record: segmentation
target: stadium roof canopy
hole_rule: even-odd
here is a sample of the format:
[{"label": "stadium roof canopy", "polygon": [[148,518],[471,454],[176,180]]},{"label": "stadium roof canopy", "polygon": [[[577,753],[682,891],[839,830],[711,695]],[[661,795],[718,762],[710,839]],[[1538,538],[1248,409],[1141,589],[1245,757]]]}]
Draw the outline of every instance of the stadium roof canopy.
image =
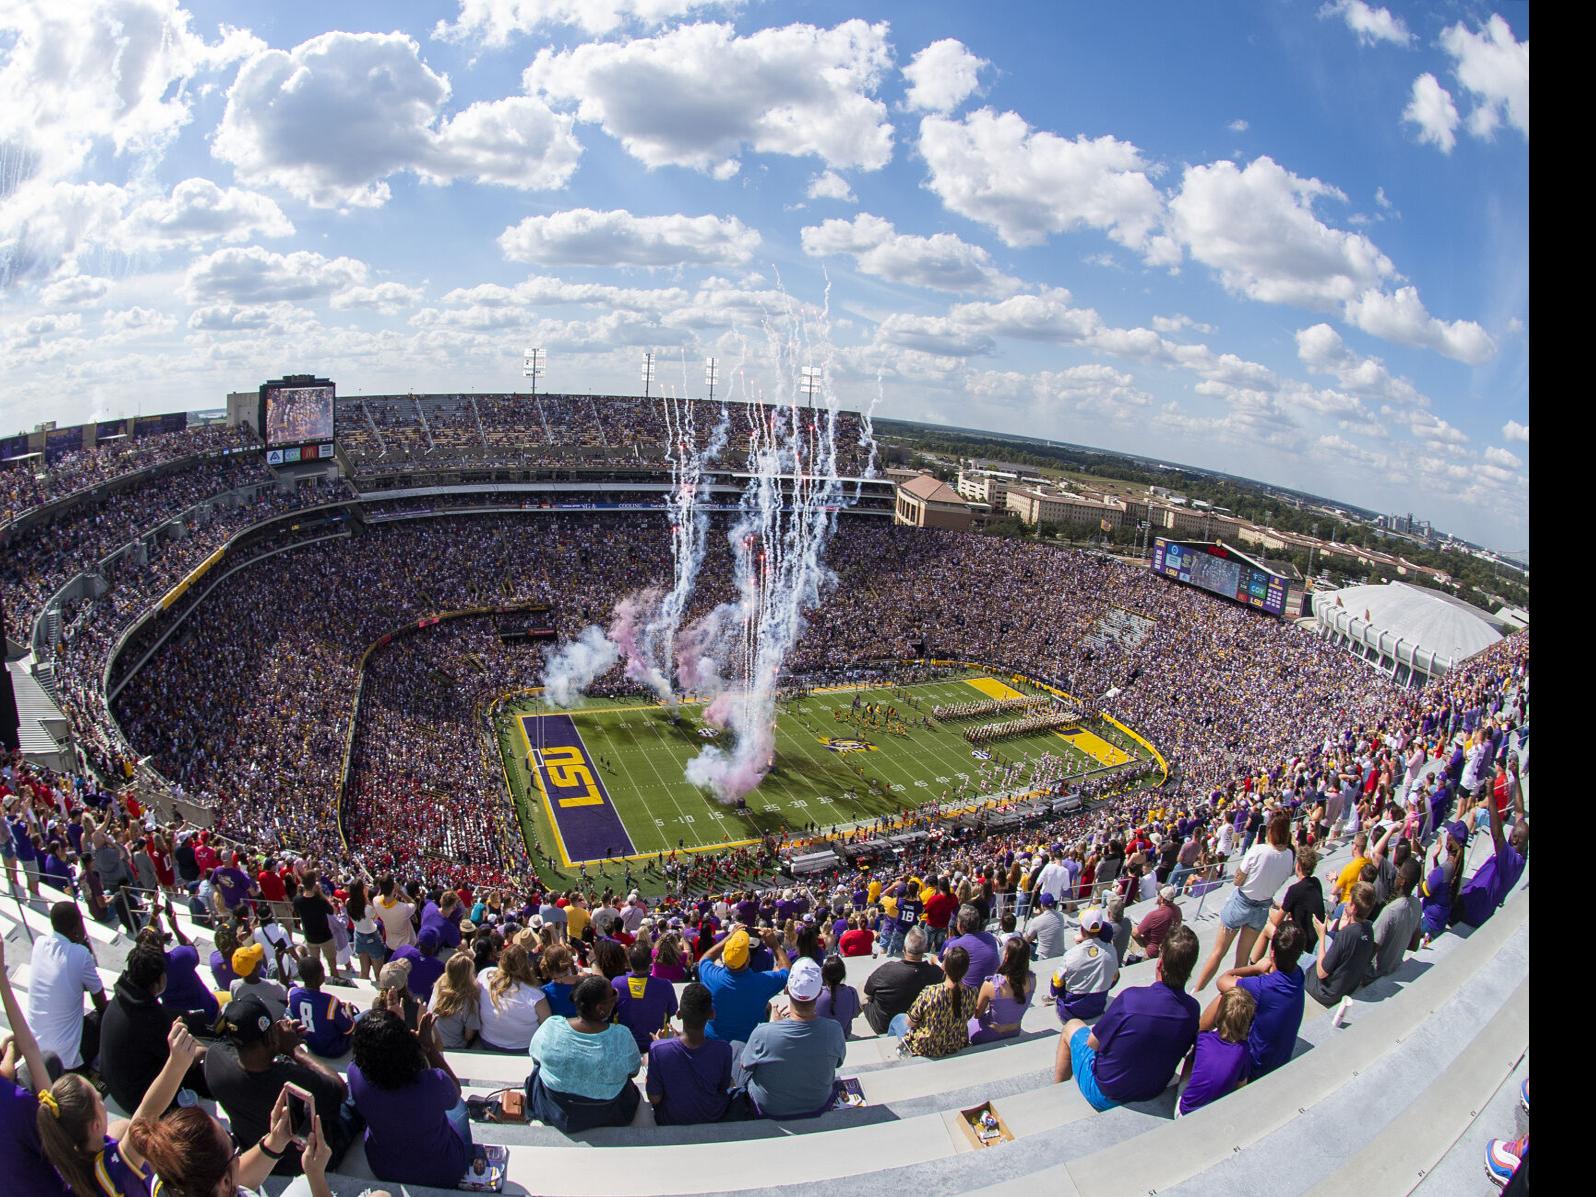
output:
[{"label": "stadium roof canopy", "polygon": [[1352,621],[1362,622],[1372,631],[1389,633],[1405,644],[1456,664],[1476,654],[1503,636],[1502,624],[1491,615],[1451,595],[1401,582],[1367,584],[1316,593],[1314,603],[1316,614],[1339,606]]}]

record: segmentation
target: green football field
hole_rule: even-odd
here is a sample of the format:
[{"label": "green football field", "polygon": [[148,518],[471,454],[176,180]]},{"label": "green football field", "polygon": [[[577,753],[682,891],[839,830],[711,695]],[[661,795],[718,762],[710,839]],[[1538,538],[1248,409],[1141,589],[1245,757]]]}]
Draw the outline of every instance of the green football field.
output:
[{"label": "green football field", "polygon": [[[550,749],[536,745],[540,716],[558,716],[531,694],[508,697],[496,710],[496,730],[505,774],[528,845],[566,865],[624,853],[627,838],[634,856],[737,845],[765,833],[816,825],[823,830],[897,814],[927,802],[984,796],[996,788],[979,777],[983,765],[961,733],[970,726],[1016,716],[1012,714],[920,725],[935,706],[1039,690],[974,673],[905,687],[836,689],[778,705],[776,764],[741,812],[722,805],[684,779],[686,763],[716,739],[705,738],[699,705],[684,705],[674,724],[663,708],[636,700],[591,700],[568,714],[580,745]],[[1063,734],[1044,732],[1003,741],[985,749],[1005,762],[1039,757],[1044,752],[1065,758],[1071,773],[1145,754],[1133,740],[1093,717]],[[603,835],[583,845],[579,822],[596,816],[624,825],[624,836]],[[562,801],[550,778],[576,776],[582,797]],[[897,719],[880,716],[870,725],[866,704],[897,708]],[[544,760],[545,771],[555,757],[572,763],[535,774],[528,757]]]}]

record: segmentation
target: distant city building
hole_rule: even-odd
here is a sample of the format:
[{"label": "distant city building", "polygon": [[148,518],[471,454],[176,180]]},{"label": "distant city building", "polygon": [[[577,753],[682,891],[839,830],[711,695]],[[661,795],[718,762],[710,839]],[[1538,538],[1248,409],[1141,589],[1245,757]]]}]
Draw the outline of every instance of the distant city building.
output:
[{"label": "distant city building", "polygon": [[969,530],[974,520],[971,509],[954,489],[927,471],[902,482],[896,488],[895,521],[898,525],[961,531]]},{"label": "distant city building", "polygon": [[1111,527],[1118,527],[1124,522],[1125,512],[1122,506],[1092,499],[1068,492],[1035,488],[1019,488],[1008,491],[1007,505],[1025,524],[1087,524],[1100,527],[1106,520]]}]

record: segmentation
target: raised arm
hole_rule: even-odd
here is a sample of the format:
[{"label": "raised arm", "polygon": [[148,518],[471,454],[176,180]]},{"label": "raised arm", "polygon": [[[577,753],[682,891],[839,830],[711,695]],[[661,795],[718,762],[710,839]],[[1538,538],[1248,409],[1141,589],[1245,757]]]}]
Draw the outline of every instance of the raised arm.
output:
[{"label": "raised arm", "polygon": [[0,938],[0,1000],[20,1056],[27,1065],[33,1089],[47,1088],[49,1079],[41,1049],[27,1022],[13,989],[6,968],[3,938]]},{"label": "raised arm", "polygon": [[[190,1067],[204,1056],[206,1049],[191,1036],[181,1019],[174,1021],[168,1034],[169,1055],[163,1068],[145,1094],[133,1116],[132,1122],[156,1123],[160,1119],[177,1094]],[[142,1170],[143,1157],[127,1136],[121,1142],[122,1153],[128,1164],[136,1170]]]}]

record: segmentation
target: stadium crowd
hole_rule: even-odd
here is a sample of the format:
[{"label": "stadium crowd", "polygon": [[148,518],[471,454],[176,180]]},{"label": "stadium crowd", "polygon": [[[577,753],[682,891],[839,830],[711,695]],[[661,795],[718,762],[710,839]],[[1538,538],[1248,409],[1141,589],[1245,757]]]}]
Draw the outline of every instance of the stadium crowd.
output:
[{"label": "stadium crowd", "polygon": [[[216,812],[210,831],[171,824],[88,774],[61,777],[11,760],[0,774],[12,884],[80,899],[88,915],[152,942],[116,992],[194,986],[195,969],[154,899],[183,902],[218,935],[211,980],[232,999],[224,1037],[237,1058],[298,1043],[247,1038],[255,1002],[279,1018],[344,968],[387,977],[381,1009],[345,1020],[357,1063],[403,1053],[426,1006],[443,1047],[482,1042],[533,1055],[530,1108],[553,1126],[628,1117],[642,1056],[658,1121],[808,1112],[830,1103],[838,1047],[860,1017],[916,1055],[940,1055],[1017,1030],[1017,1012],[1046,989],[1065,1027],[1055,1075],[1076,1081],[1092,1103],[1132,1100],[1132,1081],[1102,1063],[1103,1028],[1114,965],[1156,956],[1171,990],[1218,980],[1222,993],[1194,1033],[1193,1108],[1233,1085],[1261,996],[1241,982],[1301,967],[1304,993],[1328,1005],[1402,959],[1404,945],[1489,916],[1528,855],[1515,748],[1527,742],[1528,636],[1506,639],[1422,690],[1404,690],[1320,639],[1112,561],[1044,546],[843,521],[830,556],[837,575],[789,665],[795,677],[839,675],[912,652],[1020,667],[1111,713],[1156,744],[1173,769],[1170,782],[1020,828],[936,826],[882,871],[837,870],[803,887],[767,885],[781,843],[659,862],[660,902],[540,875],[508,814],[480,710],[503,690],[539,681],[539,653],[501,644],[491,614],[416,626],[439,612],[545,603],[564,634],[606,619],[617,597],[669,577],[657,516],[553,513],[445,518],[377,526],[243,569],[218,585],[116,700],[125,745],[109,721],[99,680],[119,632],[234,530],[319,494],[267,492],[243,509],[220,509],[140,564],[121,563],[104,594],[66,610],[56,666],[60,698],[92,763],[114,779],[132,751]],[[65,516],[6,558],[7,610],[36,611],[62,581],[194,499],[262,478],[258,457],[197,463]],[[212,1070],[172,1031],[170,1060],[142,1059],[144,1099],[119,1159],[131,1174],[161,1162],[160,1110]],[[1225,903],[1226,936],[1203,961],[1170,913],[1174,897],[1213,888],[1239,862],[1258,862],[1251,891]],[[52,1027],[46,1054],[106,1068],[106,1019],[80,1014],[71,1035]],[[731,596],[729,548],[715,535],[689,619]],[[360,1064],[369,1108],[437,1066],[424,1036],[407,1076]],[[311,1177],[361,1132],[340,1117],[341,1097],[325,1109],[321,1147],[299,1163]],[[839,981],[831,957],[877,952],[890,958],[860,996]],[[983,779],[1047,785],[1060,767],[1050,760],[988,763]],[[229,1119],[273,1150],[276,1095]],[[1357,868],[1318,880],[1317,853],[1352,841]],[[1483,879],[1463,876],[1464,848],[1479,833],[1495,845]],[[579,1074],[576,1036],[599,1036],[606,1071]],[[1067,961],[1045,987],[1014,942]],[[695,979],[674,1012],[649,981]],[[443,1127],[460,1130],[446,1080],[431,1098]],[[681,1023],[666,1051],[648,1036],[667,1015]],[[93,1164],[44,1145],[62,1175]],[[1157,898],[1159,908],[1133,926],[1124,908]],[[362,1113],[380,1159],[382,1114]],[[1073,948],[1059,915],[1082,907]],[[59,1106],[93,1102],[66,1080]],[[1118,635],[1126,610],[1152,634]],[[335,811],[347,751],[344,826]],[[62,912],[62,942],[83,943]],[[760,1021],[773,997],[788,1016]],[[618,672],[594,690],[624,692]]]},{"label": "stadium crowd", "polygon": [[180,431],[107,440],[87,449],[77,449],[54,455],[36,467],[32,459],[0,467],[0,526],[33,508],[125,475],[199,454],[208,454],[230,448],[242,448],[257,442],[247,427],[207,424]]},{"label": "stadium crowd", "polygon": [[[760,410],[748,405],[623,396],[484,394],[455,395],[339,397],[338,410],[339,443],[358,474],[419,470],[453,466],[525,468],[529,462],[577,462],[592,466],[663,465],[673,429],[680,429],[681,407],[693,405],[694,449],[707,447],[723,410],[729,414],[727,445],[717,461],[724,468],[740,469],[747,458],[751,427]],[[859,477],[869,465],[868,446],[861,442],[862,423],[858,413],[838,411],[835,423],[841,474]]]},{"label": "stadium crowd", "polygon": [[[897,1037],[902,1054],[935,1058],[1019,1034],[1024,1010],[1045,991],[1061,1025],[1054,1074],[1098,1110],[1157,1097],[1179,1071],[1176,1110],[1185,1116],[1290,1060],[1307,997],[1328,1008],[1396,967],[1423,939],[1487,921],[1525,868],[1530,838],[1518,763],[1528,734],[1528,640],[1520,635],[1493,647],[1363,727],[1352,726],[1200,790],[1181,787],[1114,800],[1052,824],[924,850],[920,856],[813,884],[649,901],[634,893],[544,887],[532,872],[505,885],[428,884],[413,865],[374,877],[337,860],[259,842],[239,852],[217,834],[163,821],[134,798],[11,760],[0,773],[10,883],[50,900],[54,934],[35,952],[25,1007],[0,979],[14,1038],[13,1101],[0,1112],[21,1143],[14,1166],[42,1182],[103,1172],[127,1185],[226,1174],[303,1174],[301,1192],[325,1193],[325,1174],[361,1135],[372,1172],[384,1181],[448,1185],[471,1165],[473,1134],[445,1049],[526,1054],[528,1112],[565,1132],[628,1124],[646,1099],[659,1125],[816,1114],[837,1102],[847,1037],[872,1033]],[[1206,963],[1174,900],[1189,877],[1203,878],[1202,853],[1244,879],[1221,912],[1222,935]],[[103,993],[77,905],[137,938],[114,993]],[[284,1082],[310,1093],[318,1121],[296,1160],[279,1130]],[[460,686],[459,663],[497,651],[480,619],[451,628],[465,652],[416,660]],[[322,988],[356,969],[379,984],[369,1010],[356,1010]],[[216,937],[207,963],[181,934],[175,901]],[[1490,837],[1492,853],[1471,878],[1449,860],[1478,833]],[[1491,1143],[1487,1167],[1504,1182],[1527,1148],[1524,1141]],[[1151,984],[1116,988],[1118,972],[1141,954],[1157,959]],[[1353,844],[1353,858],[1333,875],[1317,878],[1318,853],[1341,841]],[[462,693],[437,679],[438,690],[401,694],[380,683],[371,694],[427,703]],[[862,987],[848,985],[843,957],[883,957]],[[134,1117],[107,1128],[95,1080]],[[229,1127],[195,1106],[194,1097],[214,1097]],[[1134,925],[1124,908],[1153,897],[1157,904]],[[1213,980],[1218,990],[1204,1008],[1194,997]],[[1060,912],[1078,909],[1072,936]],[[1441,849],[1427,875],[1417,862]]]}]

